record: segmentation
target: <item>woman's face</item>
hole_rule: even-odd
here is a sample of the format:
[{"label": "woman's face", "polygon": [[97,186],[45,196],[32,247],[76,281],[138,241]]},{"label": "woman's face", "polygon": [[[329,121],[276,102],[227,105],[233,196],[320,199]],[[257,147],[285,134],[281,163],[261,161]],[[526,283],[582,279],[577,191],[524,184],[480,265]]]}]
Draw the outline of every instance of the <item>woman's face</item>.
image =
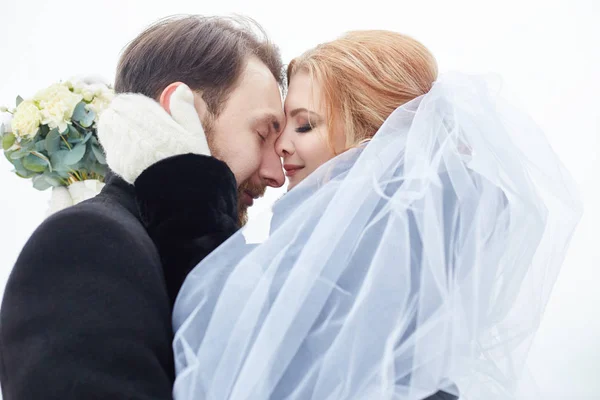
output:
[{"label": "woman's face", "polygon": [[[323,104],[320,84],[312,80],[307,72],[299,71],[291,77],[284,108],[286,119],[285,128],[275,144],[276,151],[283,160],[284,168],[289,181],[288,191],[295,186],[320,166],[335,156],[333,149],[328,144],[329,131],[327,125],[325,104]],[[345,139],[342,132],[337,132],[334,136],[334,147],[336,152],[341,152],[345,144]]]}]

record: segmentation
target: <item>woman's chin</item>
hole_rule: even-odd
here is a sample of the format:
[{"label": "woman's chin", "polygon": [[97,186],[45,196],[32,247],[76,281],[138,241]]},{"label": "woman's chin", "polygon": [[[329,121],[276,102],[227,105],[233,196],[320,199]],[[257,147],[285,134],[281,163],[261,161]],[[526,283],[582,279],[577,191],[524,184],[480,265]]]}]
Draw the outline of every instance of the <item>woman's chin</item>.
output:
[{"label": "woman's chin", "polygon": [[288,178],[288,182],[287,190],[288,192],[293,188],[299,184],[303,179],[304,178],[300,178],[295,177],[291,178]]},{"label": "woman's chin", "polygon": [[307,172],[303,167],[302,170],[298,170],[293,176],[289,176],[287,177],[288,181],[288,185],[287,190],[288,192],[293,188],[298,185],[305,179],[310,175],[310,172]]}]

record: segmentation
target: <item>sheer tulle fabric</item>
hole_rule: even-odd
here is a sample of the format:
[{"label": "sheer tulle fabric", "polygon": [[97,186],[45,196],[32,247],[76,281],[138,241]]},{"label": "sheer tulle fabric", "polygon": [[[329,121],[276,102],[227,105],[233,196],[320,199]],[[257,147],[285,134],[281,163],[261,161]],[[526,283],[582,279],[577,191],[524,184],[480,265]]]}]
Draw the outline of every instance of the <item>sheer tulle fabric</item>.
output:
[{"label": "sheer tulle fabric", "polygon": [[[511,399],[529,388],[522,379],[525,359],[580,214],[580,205],[572,182],[534,122],[501,102],[485,78],[452,74],[438,80],[429,93],[395,110],[369,143],[336,157],[279,200],[270,212],[254,220],[197,266],[186,279],[174,308],[176,378],[174,397],[180,399],[421,399],[439,390],[460,394],[462,399]],[[247,244],[245,237],[269,223],[271,231],[255,244]]]}]

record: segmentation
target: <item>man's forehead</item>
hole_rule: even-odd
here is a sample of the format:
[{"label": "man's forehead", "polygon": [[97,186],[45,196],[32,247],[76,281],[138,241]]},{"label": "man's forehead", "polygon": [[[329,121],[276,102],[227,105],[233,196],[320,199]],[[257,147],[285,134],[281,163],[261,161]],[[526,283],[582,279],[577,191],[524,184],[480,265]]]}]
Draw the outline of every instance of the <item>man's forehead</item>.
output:
[{"label": "man's forehead", "polygon": [[253,123],[259,123],[273,125],[282,125],[284,121],[283,103],[282,99],[281,90],[275,78],[269,69],[261,61],[250,59],[242,76],[241,81],[232,94],[230,103],[229,105],[239,113],[246,113],[251,119]]},{"label": "man's forehead", "polygon": [[232,102],[238,103],[238,105],[250,109],[254,112],[268,113],[275,114],[282,113],[283,103],[280,89],[272,75],[270,80],[256,80],[243,83],[235,88],[231,96]]}]

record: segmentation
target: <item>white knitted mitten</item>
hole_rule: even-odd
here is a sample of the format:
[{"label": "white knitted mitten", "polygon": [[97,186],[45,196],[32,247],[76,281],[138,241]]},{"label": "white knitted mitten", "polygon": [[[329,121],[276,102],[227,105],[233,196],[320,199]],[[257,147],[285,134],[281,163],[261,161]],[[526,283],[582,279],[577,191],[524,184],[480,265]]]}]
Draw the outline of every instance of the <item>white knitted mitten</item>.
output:
[{"label": "white knitted mitten", "polygon": [[129,183],[133,184],[139,175],[150,166],[166,158],[177,155],[191,153],[205,155],[211,155],[203,128],[194,105],[194,96],[188,86],[182,84],[175,90],[170,99],[170,107],[171,115],[165,111],[159,103],[148,97],[138,94],[121,94],[116,96],[109,107],[101,115],[98,126],[98,136],[106,154],[107,163],[110,169]]}]

